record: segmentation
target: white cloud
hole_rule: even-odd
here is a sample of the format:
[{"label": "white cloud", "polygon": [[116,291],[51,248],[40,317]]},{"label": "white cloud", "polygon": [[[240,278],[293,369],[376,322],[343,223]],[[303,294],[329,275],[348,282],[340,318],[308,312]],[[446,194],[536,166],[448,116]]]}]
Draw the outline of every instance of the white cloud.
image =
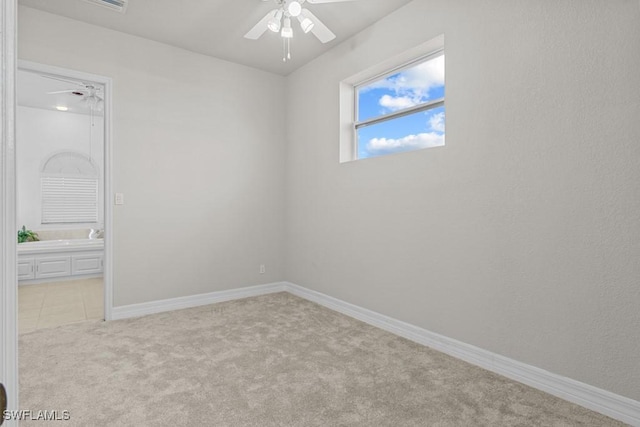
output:
[{"label": "white cloud", "polygon": [[445,77],[444,56],[440,56],[436,58],[409,69],[399,74],[397,78],[393,79],[391,88],[400,91],[406,90],[416,92],[424,92],[425,96],[430,88],[444,85],[445,81]]},{"label": "white cloud", "polygon": [[388,78],[376,82],[364,88],[364,90],[384,88],[394,91],[398,95],[405,93],[421,93],[425,95],[432,88],[445,85],[445,67],[444,56],[440,56],[431,60],[408,69]]},{"label": "white cloud", "polygon": [[379,105],[390,111],[396,111],[403,108],[407,108],[429,100],[429,92],[432,88],[443,86],[445,82],[445,69],[444,56],[440,56],[431,60],[408,69],[388,78],[376,82],[362,89],[365,91],[373,89],[386,89],[393,92],[395,96],[387,94],[383,95],[379,100]]},{"label": "white cloud", "polygon": [[391,111],[395,111],[411,107],[420,103],[420,99],[413,99],[406,96],[396,97],[391,96],[387,94],[381,97],[379,101],[379,105],[386,108]]},{"label": "white cloud", "polygon": [[387,153],[406,151],[417,149],[444,146],[444,135],[434,132],[430,132],[428,133],[422,133],[414,135],[409,135],[405,137],[397,139],[379,138],[373,138],[368,142],[367,147],[370,152],[378,154]]},{"label": "white cloud", "polygon": [[445,114],[444,112],[440,112],[431,116],[429,119],[429,126],[432,131],[439,132],[445,132]]}]

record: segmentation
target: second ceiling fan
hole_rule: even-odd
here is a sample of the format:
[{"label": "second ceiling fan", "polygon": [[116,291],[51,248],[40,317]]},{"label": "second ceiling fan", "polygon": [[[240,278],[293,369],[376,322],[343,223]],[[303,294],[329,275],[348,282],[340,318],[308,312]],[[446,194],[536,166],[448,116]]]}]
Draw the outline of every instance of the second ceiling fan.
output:
[{"label": "second ceiling fan", "polygon": [[47,92],[48,95],[52,95],[64,93],[68,93],[75,96],[81,97],[82,102],[85,106],[93,111],[102,111],[103,105],[104,103],[102,93],[103,88],[98,84],[81,82],[43,74],[41,76],[49,79],[56,80],[72,84],[78,87],[71,89]]}]

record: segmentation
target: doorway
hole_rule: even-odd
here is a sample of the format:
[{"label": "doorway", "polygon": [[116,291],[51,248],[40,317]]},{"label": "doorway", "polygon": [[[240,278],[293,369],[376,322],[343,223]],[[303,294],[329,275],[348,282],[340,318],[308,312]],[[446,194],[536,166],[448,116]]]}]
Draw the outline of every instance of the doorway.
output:
[{"label": "doorway", "polygon": [[82,321],[110,319],[112,302],[111,261],[111,235],[112,213],[109,199],[111,178],[110,162],[111,78],[19,60],[16,83],[16,224],[19,230],[17,247],[18,327],[20,334]]}]

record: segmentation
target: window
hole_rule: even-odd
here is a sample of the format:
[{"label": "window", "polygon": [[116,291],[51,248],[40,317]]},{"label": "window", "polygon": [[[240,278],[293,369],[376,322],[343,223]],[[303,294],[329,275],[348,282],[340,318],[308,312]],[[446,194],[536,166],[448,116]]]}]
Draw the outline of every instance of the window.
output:
[{"label": "window", "polygon": [[42,190],[42,224],[83,223],[98,223],[98,182],[96,178],[53,176],[43,176],[41,180]]},{"label": "window", "polygon": [[445,146],[445,70],[444,37],[441,36],[433,40],[357,75],[343,82],[341,88],[341,162],[362,159],[427,148]]},{"label": "window", "polygon": [[97,168],[90,159],[81,153],[71,152],[63,152],[51,156],[45,164],[42,171],[41,180],[42,224],[98,223],[99,202],[98,173]]}]

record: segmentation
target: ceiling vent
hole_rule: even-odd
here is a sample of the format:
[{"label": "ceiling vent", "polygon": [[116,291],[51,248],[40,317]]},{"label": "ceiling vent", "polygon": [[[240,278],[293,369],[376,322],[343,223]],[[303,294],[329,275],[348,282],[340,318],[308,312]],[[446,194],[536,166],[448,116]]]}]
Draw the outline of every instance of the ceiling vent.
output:
[{"label": "ceiling vent", "polygon": [[119,12],[124,13],[128,4],[128,0],[83,0],[86,2],[99,5]]}]

